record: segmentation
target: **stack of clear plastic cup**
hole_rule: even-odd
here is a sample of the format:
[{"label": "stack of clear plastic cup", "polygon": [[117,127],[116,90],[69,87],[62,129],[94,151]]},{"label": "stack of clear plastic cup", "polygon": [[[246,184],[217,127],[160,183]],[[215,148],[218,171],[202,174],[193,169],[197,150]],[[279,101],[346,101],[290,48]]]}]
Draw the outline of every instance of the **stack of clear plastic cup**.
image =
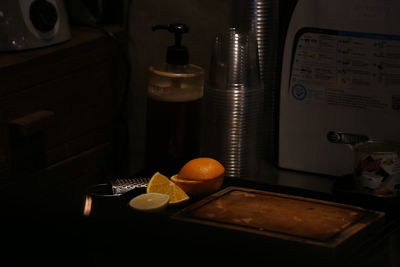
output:
[{"label": "stack of clear plastic cup", "polygon": [[279,76],[278,52],[279,26],[279,0],[252,0],[247,2],[249,11],[245,19],[249,20],[250,30],[254,32],[258,43],[258,49],[260,69],[260,76],[264,84],[264,96],[265,100],[264,115],[264,142],[263,146],[265,150],[265,158],[273,162],[276,160],[277,150],[278,107],[279,83],[280,83]]},{"label": "stack of clear plastic cup", "polygon": [[202,143],[202,155],[217,158],[226,168],[226,177],[247,178],[257,174],[260,159],[261,125],[263,102],[263,91],[260,79],[257,57],[257,41],[251,33],[241,32],[234,28],[230,28],[227,32],[216,37],[213,48],[209,79],[206,88],[204,98],[204,109]]},{"label": "stack of clear plastic cup", "polygon": [[281,5],[288,6],[278,0],[245,0],[237,1],[232,7],[232,24],[241,29],[253,32],[257,40],[258,48],[258,58],[261,80],[263,81],[265,106],[264,104],[263,128],[264,144],[262,144],[263,150],[263,156],[267,162],[274,163],[277,161],[278,147],[278,135],[280,80],[281,61],[280,58],[281,52],[283,33],[280,29],[281,17]]}]

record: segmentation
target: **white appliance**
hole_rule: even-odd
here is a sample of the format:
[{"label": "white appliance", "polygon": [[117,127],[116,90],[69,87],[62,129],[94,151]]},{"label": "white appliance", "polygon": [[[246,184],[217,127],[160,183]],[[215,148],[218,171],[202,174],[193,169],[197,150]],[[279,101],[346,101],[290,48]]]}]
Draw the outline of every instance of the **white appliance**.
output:
[{"label": "white appliance", "polygon": [[0,51],[15,51],[43,47],[52,45],[70,40],[70,29],[66,11],[62,0],[0,0]]},{"label": "white appliance", "polygon": [[282,70],[280,105],[279,140],[279,167],[327,175],[342,176],[353,172],[353,152],[350,146],[331,142],[327,136],[330,131],[354,134],[361,134],[370,138],[400,141],[400,0],[299,0],[290,21],[285,43]]}]

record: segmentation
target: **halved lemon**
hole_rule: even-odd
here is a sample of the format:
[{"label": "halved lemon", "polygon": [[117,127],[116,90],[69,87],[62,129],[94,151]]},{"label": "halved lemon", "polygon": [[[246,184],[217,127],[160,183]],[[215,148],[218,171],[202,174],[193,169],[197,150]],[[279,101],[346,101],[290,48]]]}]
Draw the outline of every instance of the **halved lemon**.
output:
[{"label": "halved lemon", "polygon": [[189,196],[182,189],[169,179],[165,176],[158,172],[156,172],[152,177],[149,182],[147,186],[147,193],[159,193],[168,195],[170,198],[168,203],[172,205],[182,203],[188,200]]},{"label": "halved lemon", "polygon": [[146,193],[137,196],[130,200],[129,205],[131,207],[134,209],[142,211],[155,212],[160,211],[167,207],[170,198],[169,195],[157,193]]}]

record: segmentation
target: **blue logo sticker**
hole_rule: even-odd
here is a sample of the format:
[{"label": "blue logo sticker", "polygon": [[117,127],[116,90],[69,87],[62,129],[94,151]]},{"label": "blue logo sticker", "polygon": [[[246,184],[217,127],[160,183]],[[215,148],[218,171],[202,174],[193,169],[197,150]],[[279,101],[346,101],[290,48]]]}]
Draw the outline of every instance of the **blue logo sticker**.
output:
[{"label": "blue logo sticker", "polygon": [[301,84],[295,84],[292,88],[292,94],[295,99],[300,100],[304,100],[306,98],[307,94],[307,89]]}]

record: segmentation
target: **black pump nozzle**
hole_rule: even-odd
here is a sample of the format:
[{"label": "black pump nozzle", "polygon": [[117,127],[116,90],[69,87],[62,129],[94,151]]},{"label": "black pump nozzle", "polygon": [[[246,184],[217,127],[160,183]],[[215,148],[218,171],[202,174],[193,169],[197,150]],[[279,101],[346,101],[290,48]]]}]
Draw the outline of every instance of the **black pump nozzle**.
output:
[{"label": "black pump nozzle", "polygon": [[161,29],[163,30],[167,30],[175,35],[175,43],[173,46],[169,46],[167,51],[166,60],[168,64],[177,65],[183,65],[188,64],[189,56],[187,47],[181,45],[182,38],[182,34],[186,33],[190,30],[189,29],[186,24],[178,23],[177,24],[163,25],[157,25],[152,27],[153,31]]}]

